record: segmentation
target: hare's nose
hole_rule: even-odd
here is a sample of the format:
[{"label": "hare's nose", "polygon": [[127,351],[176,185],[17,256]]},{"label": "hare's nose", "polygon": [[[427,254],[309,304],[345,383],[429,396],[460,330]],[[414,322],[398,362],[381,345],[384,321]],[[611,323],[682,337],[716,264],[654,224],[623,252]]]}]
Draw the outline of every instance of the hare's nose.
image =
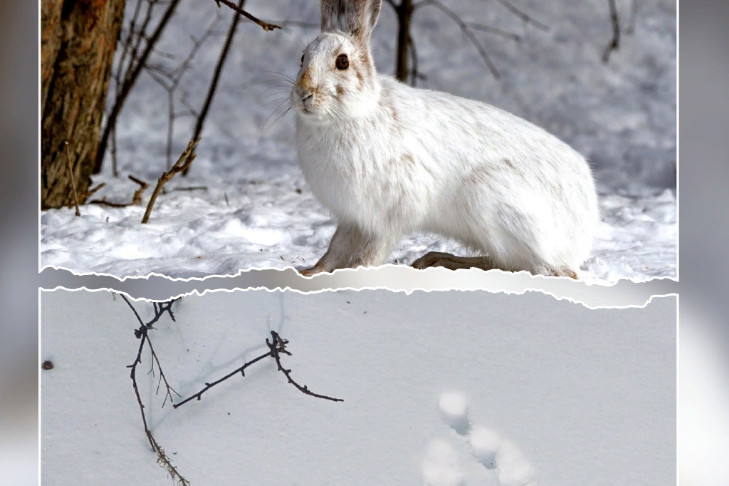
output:
[{"label": "hare's nose", "polygon": [[300,85],[296,86],[295,91],[296,95],[303,101],[301,102],[305,102],[313,97],[313,90],[312,90]]},{"label": "hare's nose", "polygon": [[309,93],[306,93],[302,95],[302,101],[305,107],[309,107],[313,104],[314,98],[313,100],[314,96],[313,93],[307,94]]}]

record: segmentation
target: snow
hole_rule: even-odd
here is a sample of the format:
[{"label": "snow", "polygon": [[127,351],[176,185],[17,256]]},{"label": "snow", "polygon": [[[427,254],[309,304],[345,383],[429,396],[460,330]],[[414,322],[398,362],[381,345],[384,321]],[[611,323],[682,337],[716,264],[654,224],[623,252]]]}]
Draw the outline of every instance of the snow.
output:
[{"label": "snow", "polygon": [[[676,297],[657,298],[645,308],[594,310],[539,294],[512,296],[482,292],[400,293],[378,291],[306,293],[254,291],[221,292],[185,297],[173,305],[176,323],[164,315],[149,333],[168,381],[185,398],[267,350],[264,341],[273,329],[286,339],[291,356],[281,357],[293,378],[316,392],[344,399],[340,404],[305,396],[289,384],[268,358],[177,409],[163,405],[163,393],[155,394],[160,371],[148,375],[151,360],[146,350],[136,376],[151,432],[179,470],[192,484],[393,485],[469,486],[482,485],[600,486],[606,484],[675,485]],[[41,293],[42,329],[40,359],[53,361],[54,369],[41,372],[41,472],[44,485],[76,485],[80,476],[89,484],[172,484],[147,443],[127,366],[133,362],[139,343],[132,333],[139,325],[122,299],[106,291],[58,291]],[[468,431],[454,429],[442,415],[443,408],[468,421]],[[152,317],[150,302],[134,303],[145,321]]]},{"label": "snow", "polygon": [[470,426],[467,414],[467,400],[465,396],[458,392],[448,392],[441,395],[438,405],[444,422],[460,434],[466,434]]},{"label": "snow", "polygon": [[[223,183],[202,193],[194,195],[173,190],[180,185],[170,183],[170,193],[160,197],[148,225],[141,225],[144,207],[110,208],[92,205],[82,208],[82,217],[76,218],[72,209],[46,211],[41,215],[42,264],[83,273],[111,274],[119,277],[147,275],[153,273],[185,278],[212,275],[235,275],[241,270],[269,268],[304,268],[312,265],[325,253],[336,224],[324,211],[306,186],[300,173],[270,175],[265,185],[257,180],[244,180],[236,186]],[[601,204],[603,218],[591,257],[584,265],[580,278],[589,283],[611,283],[624,278],[641,281],[656,277],[676,277],[676,205],[673,190],[667,189],[655,197],[640,197],[613,195],[602,197]],[[389,263],[410,263],[429,251],[443,251],[465,255],[472,253],[457,242],[432,235],[419,234],[405,238],[390,256]],[[132,193],[132,182],[118,186]],[[124,193],[116,200],[123,201]]]},{"label": "snow", "polygon": [[[519,43],[479,32],[502,77],[498,80],[489,74],[456,26],[446,22],[434,8],[418,10],[413,31],[421,58],[420,71],[428,76],[419,85],[486,101],[534,122],[566,140],[589,159],[597,179],[603,219],[591,258],[583,265],[582,280],[604,284],[627,278],[638,281],[677,276],[675,6],[671,0],[641,0],[632,32],[624,32],[620,48],[606,65],[599,59],[611,36],[605,0],[565,0],[547,5],[536,0],[518,2],[519,6],[551,27],[547,33],[521,22],[495,2],[458,0],[451,7],[466,18],[515,32],[523,37]],[[81,208],[82,218],[74,218],[72,209],[43,211],[41,222],[41,264],[84,273],[103,273],[123,277],[160,273],[175,277],[237,274],[238,270],[310,266],[324,253],[335,224],[309,191],[297,166],[291,113],[276,121],[285,108],[276,108],[289,89],[283,76],[295,74],[301,50],[317,30],[292,26],[270,34],[246,22],[241,27],[221,80],[190,175],[173,179],[157,202],[149,225],[140,225],[144,207],[113,208],[90,205]],[[127,204],[137,186],[125,178],[130,174],[154,184],[165,167],[167,95],[147,74],[142,76],[122,112],[117,129],[120,178],[112,177],[110,159],[92,183],[107,183],[94,197]],[[198,34],[218,14],[217,31],[225,32],[230,12],[209,6],[183,2],[160,44],[160,53],[177,53],[176,61],[156,54],[153,62],[174,68],[190,47],[189,33]],[[201,48],[189,72],[182,80],[175,106],[182,110],[182,97],[193,106],[201,105],[223,38],[215,33]],[[389,263],[410,263],[429,250],[469,254],[460,244],[431,235],[408,235],[390,256]],[[251,2],[250,10],[266,18],[317,21],[317,2]],[[386,5],[374,37],[373,52],[379,69],[386,72],[392,66],[394,17]],[[176,120],[173,157],[182,152],[195,121],[187,115]],[[626,27],[631,24],[630,1],[617,2]],[[144,194],[145,205],[152,188]]]},{"label": "snow", "polygon": [[482,426],[475,426],[469,436],[469,442],[473,450],[475,456],[479,462],[489,469],[496,467],[495,461],[496,455],[499,451],[502,441],[501,437],[494,431]]}]

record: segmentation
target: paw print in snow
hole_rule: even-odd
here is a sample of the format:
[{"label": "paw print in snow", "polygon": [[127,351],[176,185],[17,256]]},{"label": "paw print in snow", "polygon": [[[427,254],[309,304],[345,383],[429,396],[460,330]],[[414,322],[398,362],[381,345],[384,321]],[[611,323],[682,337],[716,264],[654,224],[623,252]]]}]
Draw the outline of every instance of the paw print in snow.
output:
[{"label": "paw print in snow", "polygon": [[467,486],[464,460],[474,458],[493,475],[493,484],[500,486],[537,486],[535,470],[515,443],[509,439],[503,438],[496,431],[479,424],[472,424],[468,415],[468,400],[463,394],[455,392],[441,394],[438,404],[442,421],[460,436],[466,439],[472,453],[472,458],[461,458],[456,448],[444,439],[433,439],[429,445],[423,463],[423,486]]}]

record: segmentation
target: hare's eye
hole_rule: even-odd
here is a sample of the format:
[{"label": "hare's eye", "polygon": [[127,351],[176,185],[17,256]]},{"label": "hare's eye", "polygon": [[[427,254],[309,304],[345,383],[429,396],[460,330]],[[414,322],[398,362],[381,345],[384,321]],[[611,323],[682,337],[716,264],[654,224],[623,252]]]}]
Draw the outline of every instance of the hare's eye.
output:
[{"label": "hare's eye", "polygon": [[341,70],[345,70],[348,69],[349,65],[349,60],[347,55],[345,54],[341,54],[337,57],[336,61],[336,65],[337,69]]},{"label": "hare's eye", "polygon": [[306,55],[302,54],[301,59],[301,64],[303,65],[304,60],[305,56]]}]

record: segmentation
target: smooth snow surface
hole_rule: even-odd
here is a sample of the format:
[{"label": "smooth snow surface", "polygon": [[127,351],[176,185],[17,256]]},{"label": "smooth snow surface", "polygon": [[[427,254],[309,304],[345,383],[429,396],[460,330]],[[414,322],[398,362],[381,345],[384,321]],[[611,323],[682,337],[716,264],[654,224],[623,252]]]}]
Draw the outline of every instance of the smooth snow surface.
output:
[{"label": "smooth snow surface", "polygon": [[[675,186],[676,141],[675,6],[671,0],[641,0],[633,22],[629,2],[617,2],[626,25],[620,48],[605,65],[600,58],[611,36],[607,3],[603,0],[518,1],[519,6],[550,26],[548,33],[524,24],[494,1],[458,0],[451,7],[467,19],[521,34],[521,43],[483,32],[478,33],[502,75],[498,81],[488,72],[459,29],[434,8],[419,9],[412,30],[420,58],[419,71],[428,77],[418,85],[485,101],[520,115],[564,139],[589,159],[597,177],[603,220],[592,257],[585,263],[581,277],[588,282],[609,283],[624,278],[643,281],[657,276],[676,277],[677,230]],[[234,274],[244,269],[311,266],[325,251],[335,225],[307,188],[296,162],[292,113],[273,123],[284,110],[276,107],[291,89],[281,77],[295,75],[301,50],[318,30],[288,25],[283,32],[266,33],[251,23],[242,23],[223,75],[189,177],[174,179],[157,202],[149,225],[140,225],[144,207],[113,208],[89,205],[81,208],[82,218],[74,218],[72,209],[43,211],[41,223],[41,265],[61,267],[80,273],[104,273],[122,277],[160,273],[176,277]],[[153,184],[166,167],[167,93],[144,73],[125,106],[117,128],[120,178],[112,178],[110,158],[93,183],[107,183],[93,198],[128,204],[137,186],[126,178],[131,174]],[[190,49],[190,33],[201,35],[209,21],[220,15],[216,30],[225,32],[231,13],[211,2],[182,2],[152,61],[173,70]],[[201,105],[224,38],[215,34],[203,44],[177,92],[176,111]],[[388,262],[408,264],[428,251],[468,252],[458,244],[428,235],[409,235],[393,252]],[[303,20],[318,23],[318,2],[280,1],[250,3],[250,10],[265,18]],[[380,72],[392,70],[395,18],[386,4],[373,40],[373,52]],[[195,119],[184,115],[175,121],[173,161],[186,145]],[[160,53],[177,54],[173,60]],[[145,206],[151,187],[143,196]]]},{"label": "smooth snow surface", "polygon": [[[289,385],[272,360],[264,360],[177,409],[163,405],[162,393],[156,395],[159,373],[145,350],[137,375],[148,422],[157,441],[192,485],[473,486],[603,486],[607,484],[661,486],[675,484],[676,297],[657,298],[645,308],[594,310],[539,294],[509,295],[482,292],[396,293],[382,290],[309,293],[254,291],[223,292],[186,297],[173,305],[176,322],[163,315],[149,334],[168,381],[182,396],[189,396],[267,350],[264,341],[273,329],[289,342],[290,355],[281,358],[293,377],[312,391],[344,399],[340,404],[307,396]],[[109,484],[172,485],[146,440],[129,373],[140,342],[133,334],[139,323],[121,298],[108,292],[42,292],[41,360],[52,360],[54,369],[41,372],[41,466],[43,485]],[[468,421],[467,429],[455,428],[443,416],[443,408]],[[145,321],[151,317],[152,303],[134,303]],[[452,408],[452,392],[468,399]]]}]

